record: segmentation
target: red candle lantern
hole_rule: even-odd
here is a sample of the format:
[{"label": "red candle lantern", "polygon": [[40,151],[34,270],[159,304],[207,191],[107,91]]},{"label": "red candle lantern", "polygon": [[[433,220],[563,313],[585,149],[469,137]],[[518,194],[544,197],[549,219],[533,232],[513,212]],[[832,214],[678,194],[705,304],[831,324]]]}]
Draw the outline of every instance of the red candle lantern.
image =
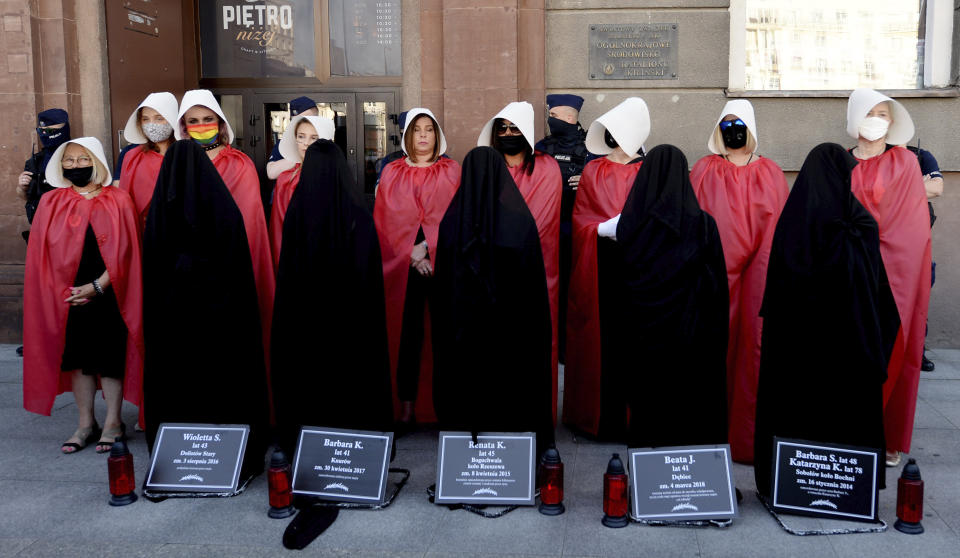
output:
[{"label": "red candle lantern", "polygon": [[924,484],[921,478],[919,469],[914,458],[910,458],[904,467],[901,476],[898,480],[897,505],[896,510],[897,520],[894,526],[899,531],[909,534],[920,534],[925,531],[921,523],[923,515],[923,498]]},{"label": "red candle lantern", "polygon": [[608,464],[608,468],[604,476],[604,483],[603,504],[604,516],[602,520],[603,525],[613,528],[625,527],[629,523],[628,512],[628,477],[618,453],[614,453]]},{"label": "red candle lantern", "polygon": [[279,449],[273,452],[268,473],[268,484],[270,509],[267,515],[272,518],[287,518],[295,513],[292,504],[292,492],[290,467],[284,453]]},{"label": "red candle lantern", "polygon": [[109,488],[111,495],[109,502],[110,506],[122,506],[130,504],[137,500],[133,461],[133,457],[130,453],[125,442],[118,438],[113,444],[108,459],[108,466]]},{"label": "red candle lantern", "polygon": [[552,445],[543,454],[540,465],[540,496],[541,502],[539,508],[540,513],[553,516],[562,514],[565,510],[563,503],[563,464],[556,448]]}]

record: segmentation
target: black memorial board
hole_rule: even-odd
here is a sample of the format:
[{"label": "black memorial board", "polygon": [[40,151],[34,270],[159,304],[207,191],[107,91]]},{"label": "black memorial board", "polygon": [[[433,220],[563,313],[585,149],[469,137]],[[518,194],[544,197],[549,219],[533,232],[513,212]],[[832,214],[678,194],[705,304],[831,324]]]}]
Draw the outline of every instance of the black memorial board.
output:
[{"label": "black memorial board", "polygon": [[723,520],[734,518],[738,515],[729,444],[667,447],[652,449],[628,449],[630,479],[632,494],[632,514],[635,519],[661,521]]},{"label": "black memorial board", "polygon": [[164,492],[232,493],[237,491],[241,466],[249,435],[249,425],[162,423],[159,428],[144,489],[151,491]]},{"label": "black memorial board", "polygon": [[778,512],[871,522],[878,521],[878,496],[877,469],[880,457],[879,450],[866,448],[774,437],[772,488],[772,508]]},{"label": "black memorial board", "polygon": [[535,491],[534,467],[536,448],[535,433],[482,433],[477,436],[477,442],[473,443],[473,436],[467,432],[440,432],[435,503],[440,504],[463,503],[501,505],[534,505]]},{"label": "black memorial board", "polygon": [[386,483],[393,438],[393,433],[304,426],[301,430],[297,446],[293,471],[292,490],[295,494],[308,495],[327,500],[374,504],[383,503],[386,493]]}]

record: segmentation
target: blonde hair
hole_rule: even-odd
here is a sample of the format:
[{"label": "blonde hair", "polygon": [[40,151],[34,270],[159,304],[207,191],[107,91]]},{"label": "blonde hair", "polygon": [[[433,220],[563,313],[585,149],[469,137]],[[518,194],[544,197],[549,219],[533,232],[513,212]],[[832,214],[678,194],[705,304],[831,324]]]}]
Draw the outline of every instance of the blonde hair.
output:
[{"label": "blonde hair", "polygon": [[[723,139],[719,124],[719,122],[713,131],[713,143],[716,147],[722,156],[728,155],[728,151]],[[747,129],[747,141],[745,146],[749,152],[753,153],[756,151],[758,143],[751,130]]]}]

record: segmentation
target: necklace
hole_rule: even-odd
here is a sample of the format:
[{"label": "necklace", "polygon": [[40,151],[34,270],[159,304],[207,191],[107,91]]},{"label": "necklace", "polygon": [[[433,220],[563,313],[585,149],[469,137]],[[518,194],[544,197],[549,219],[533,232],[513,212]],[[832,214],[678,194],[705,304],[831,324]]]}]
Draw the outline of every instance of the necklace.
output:
[{"label": "necklace", "polygon": [[221,146],[221,143],[219,139],[214,143],[212,144],[207,146],[203,146],[204,151],[210,151],[217,148]]},{"label": "necklace", "polygon": [[75,192],[83,196],[89,196],[101,190],[103,187],[102,185],[98,185],[97,187],[91,190],[87,191],[81,191],[74,189]]},{"label": "necklace", "polygon": [[[745,166],[749,164],[752,160],[754,156],[755,155],[752,151],[747,161],[742,165],[737,165],[738,166]],[[728,155],[724,155],[724,156],[727,161],[732,163],[736,165],[731,159],[730,160],[729,153]]]}]

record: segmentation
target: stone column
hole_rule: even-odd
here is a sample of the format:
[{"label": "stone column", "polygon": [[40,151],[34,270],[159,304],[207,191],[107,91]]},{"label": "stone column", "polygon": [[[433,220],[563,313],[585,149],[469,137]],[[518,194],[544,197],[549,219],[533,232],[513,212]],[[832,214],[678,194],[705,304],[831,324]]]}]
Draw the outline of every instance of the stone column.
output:
[{"label": "stone column", "polygon": [[448,154],[459,161],[476,143],[478,134],[485,122],[509,102],[523,100],[531,102],[536,110],[536,134],[538,138],[543,135],[545,66],[544,53],[544,0],[422,0],[420,24],[421,46],[421,103],[435,112],[441,120],[449,146]]}]

